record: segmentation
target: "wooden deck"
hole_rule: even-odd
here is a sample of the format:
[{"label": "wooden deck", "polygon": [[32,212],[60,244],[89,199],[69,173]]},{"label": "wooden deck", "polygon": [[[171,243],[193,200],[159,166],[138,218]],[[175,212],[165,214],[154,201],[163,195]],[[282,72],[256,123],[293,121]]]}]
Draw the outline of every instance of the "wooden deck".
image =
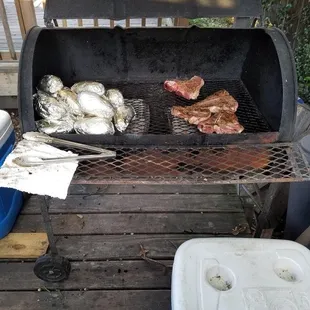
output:
[{"label": "wooden deck", "polygon": [[[89,187],[75,185],[70,188],[70,196],[64,201],[55,199],[51,201],[50,210],[60,253],[71,259],[72,270],[68,280],[60,284],[45,283],[35,277],[33,273],[34,260],[8,260],[0,262],[0,309],[10,310],[91,309],[128,310],[170,310],[170,286],[171,268],[176,248],[186,240],[197,237],[232,236],[232,230],[237,226],[247,224],[245,210],[251,210],[251,206],[245,205],[243,199],[237,196],[235,186],[123,186]],[[13,232],[40,232],[44,230],[39,208],[42,198],[37,196],[30,196],[14,228]],[[147,256],[165,264],[168,268],[142,260],[140,254],[140,244],[148,251]],[[248,230],[238,236],[250,236]]]}]

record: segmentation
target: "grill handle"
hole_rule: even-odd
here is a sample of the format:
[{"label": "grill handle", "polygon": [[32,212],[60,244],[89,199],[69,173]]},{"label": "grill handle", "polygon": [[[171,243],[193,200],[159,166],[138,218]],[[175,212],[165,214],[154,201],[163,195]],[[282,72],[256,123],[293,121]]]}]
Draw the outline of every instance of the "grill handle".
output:
[{"label": "grill handle", "polygon": [[235,0],[213,1],[189,0],[190,1],[160,0],[106,0],[102,1],[98,0],[47,0],[44,15],[44,20],[47,25],[51,25],[52,20],[63,19],[104,19],[121,20],[127,18],[140,18],[177,17],[191,18],[206,17],[227,17],[231,16],[238,17],[258,17],[262,15],[262,7],[261,0]]}]

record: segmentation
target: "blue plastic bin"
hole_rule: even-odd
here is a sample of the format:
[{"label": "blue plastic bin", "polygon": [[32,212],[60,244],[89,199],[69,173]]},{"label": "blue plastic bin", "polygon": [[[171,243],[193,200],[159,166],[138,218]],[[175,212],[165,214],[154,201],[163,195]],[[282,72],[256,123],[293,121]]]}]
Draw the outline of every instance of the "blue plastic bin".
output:
[{"label": "blue plastic bin", "polygon": [[[0,239],[6,236],[11,230],[14,224],[23,204],[23,193],[14,189],[0,187]],[[10,116],[7,112],[0,110],[0,168],[8,155],[12,150],[15,142],[15,136],[13,126],[11,121]]]}]

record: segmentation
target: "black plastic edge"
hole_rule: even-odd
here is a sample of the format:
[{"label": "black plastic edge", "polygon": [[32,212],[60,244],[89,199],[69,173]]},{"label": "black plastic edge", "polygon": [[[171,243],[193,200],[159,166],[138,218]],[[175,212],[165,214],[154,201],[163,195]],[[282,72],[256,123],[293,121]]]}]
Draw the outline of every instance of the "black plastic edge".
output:
[{"label": "black plastic edge", "polygon": [[[18,86],[18,105],[19,115],[21,122],[21,126],[22,132],[34,131],[36,130],[34,122],[34,114],[33,105],[26,104],[33,101],[28,99],[30,98],[32,99],[33,92],[32,94],[33,87],[32,82],[32,74],[33,60],[36,42],[39,35],[42,29],[41,27],[36,26],[31,28],[25,37],[21,51],[19,63]],[[25,99],[23,104],[23,98],[28,98]]]},{"label": "black plastic edge", "polygon": [[179,2],[166,0],[106,0],[102,1],[96,0],[65,0],[47,0],[45,8],[44,17],[45,21],[56,19],[70,19],[83,18],[88,19],[99,18],[103,18],[119,20],[127,18],[137,18],[146,17],[150,18],[163,17],[182,17],[186,18],[209,17],[224,17],[228,16],[243,17],[259,17],[262,13],[262,5],[260,0],[233,0],[224,2],[214,1],[205,2],[200,0],[184,0]]},{"label": "black plastic edge", "polygon": [[283,98],[282,100],[283,104],[280,128],[279,133],[279,142],[288,142],[292,141],[295,126],[297,109],[298,89],[297,77],[296,70],[295,61],[292,49],[288,40],[284,33],[278,28],[274,28],[271,30],[266,30],[271,37],[277,44],[274,45],[276,49],[278,56],[280,65],[282,80],[283,90]]}]

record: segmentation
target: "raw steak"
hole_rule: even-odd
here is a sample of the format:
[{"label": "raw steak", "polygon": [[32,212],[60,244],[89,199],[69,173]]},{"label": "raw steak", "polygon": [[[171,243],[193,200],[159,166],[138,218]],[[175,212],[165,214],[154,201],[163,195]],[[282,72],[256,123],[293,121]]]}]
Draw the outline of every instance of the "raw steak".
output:
[{"label": "raw steak", "polygon": [[225,90],[220,90],[212,95],[190,106],[176,106],[172,107],[171,112],[172,115],[186,120],[188,123],[197,125],[199,131],[206,133],[220,133],[224,134],[239,133],[244,130],[243,126],[238,121],[238,119],[235,113],[238,107],[238,102]]},{"label": "raw steak", "polygon": [[194,76],[189,80],[168,80],[164,82],[164,88],[170,92],[173,92],[180,96],[185,98],[186,99],[197,99],[198,96],[201,88],[204,84],[204,80],[198,76]]},{"label": "raw steak", "polygon": [[208,108],[204,108],[202,107],[198,109],[189,109],[190,107],[189,107],[176,106],[172,107],[171,112],[172,115],[177,117],[182,118],[191,124],[199,125],[198,124],[199,122],[207,120],[211,117],[211,113],[209,109]]},{"label": "raw steak", "polygon": [[225,111],[224,111],[213,114],[208,120],[206,120],[199,122],[197,127],[200,132],[205,133],[211,134],[212,133],[224,134],[241,133],[244,129],[244,128],[238,121],[238,120],[237,116],[233,113]]},{"label": "raw steak", "polygon": [[238,102],[225,90],[220,90],[209,96],[203,100],[198,102],[194,104],[189,107],[188,108],[192,110],[198,110],[202,108],[207,108],[209,109],[211,113],[217,113],[221,111],[223,111],[236,112],[236,111],[238,107]]}]

